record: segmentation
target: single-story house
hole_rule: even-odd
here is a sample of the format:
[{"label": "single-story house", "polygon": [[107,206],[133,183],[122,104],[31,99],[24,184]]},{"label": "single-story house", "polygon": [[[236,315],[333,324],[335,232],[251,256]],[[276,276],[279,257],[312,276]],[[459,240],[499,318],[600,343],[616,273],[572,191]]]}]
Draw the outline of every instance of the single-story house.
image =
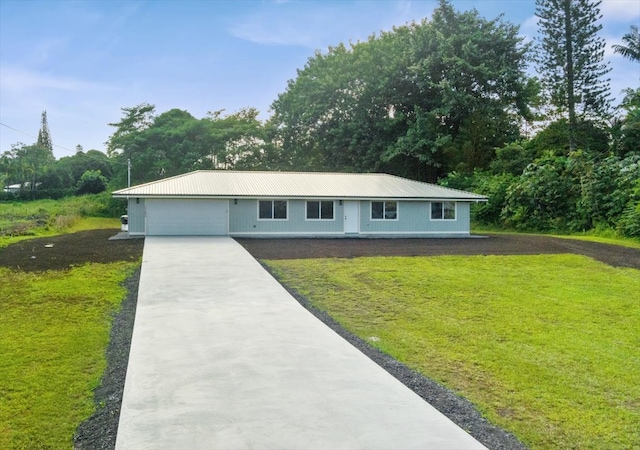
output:
[{"label": "single-story house", "polygon": [[485,196],[385,174],[363,174],[341,173],[201,170],[112,192],[114,197],[128,200],[128,234],[133,235],[227,235],[237,237],[463,237],[470,235],[470,203],[487,201]]}]

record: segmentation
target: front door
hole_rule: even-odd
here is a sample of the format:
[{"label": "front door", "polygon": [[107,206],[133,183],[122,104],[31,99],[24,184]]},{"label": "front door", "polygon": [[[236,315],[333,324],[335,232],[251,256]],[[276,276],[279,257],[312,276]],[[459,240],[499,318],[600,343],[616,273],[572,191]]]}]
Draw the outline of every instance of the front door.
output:
[{"label": "front door", "polygon": [[344,230],[345,234],[357,234],[359,231],[359,201],[344,201]]}]

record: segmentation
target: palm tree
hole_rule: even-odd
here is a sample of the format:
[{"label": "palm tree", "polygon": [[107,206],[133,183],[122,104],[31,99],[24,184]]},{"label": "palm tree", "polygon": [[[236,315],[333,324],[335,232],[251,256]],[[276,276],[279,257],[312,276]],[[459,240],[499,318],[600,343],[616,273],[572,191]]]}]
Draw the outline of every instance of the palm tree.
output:
[{"label": "palm tree", "polygon": [[631,59],[629,60],[640,62],[640,31],[638,25],[631,25],[631,31],[623,36],[622,39],[627,45],[614,45],[612,46],[615,52],[620,54],[625,57]]}]

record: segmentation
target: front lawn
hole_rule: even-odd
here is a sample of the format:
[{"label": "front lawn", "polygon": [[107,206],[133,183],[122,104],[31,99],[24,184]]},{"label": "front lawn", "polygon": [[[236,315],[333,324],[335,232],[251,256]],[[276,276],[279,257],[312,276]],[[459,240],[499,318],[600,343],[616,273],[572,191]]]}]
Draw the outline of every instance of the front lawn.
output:
[{"label": "front lawn", "polygon": [[88,264],[67,270],[31,273],[0,268],[0,449],[61,449],[73,447],[72,437],[80,422],[90,416],[94,409],[93,390],[98,384],[106,364],[105,355],[113,313],[117,311],[126,291],[121,284],[139,263],[118,262],[109,264]]},{"label": "front lawn", "polygon": [[266,261],[282,282],[306,296],[315,306],[328,312],[346,328],[411,367],[442,383],[474,402],[489,420],[512,432],[532,448],[639,448],[640,441],[640,271],[611,267],[579,255],[374,257],[370,258]]}]

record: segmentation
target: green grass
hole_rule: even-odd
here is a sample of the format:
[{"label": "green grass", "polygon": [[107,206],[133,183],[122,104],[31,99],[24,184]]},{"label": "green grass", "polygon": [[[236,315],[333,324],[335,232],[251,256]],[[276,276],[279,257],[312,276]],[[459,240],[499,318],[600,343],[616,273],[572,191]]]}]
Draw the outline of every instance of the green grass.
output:
[{"label": "green grass", "polygon": [[137,265],[130,263],[90,264],[65,271],[52,271],[44,273],[25,273],[0,267],[0,449],[72,448],[72,437],[79,423],[91,415],[94,409],[93,390],[98,384],[106,365],[105,354],[113,313],[117,311],[126,292],[121,284]]},{"label": "green grass", "polygon": [[472,224],[472,234],[527,234],[547,236],[568,239],[582,240],[586,241],[617,245],[633,248],[640,248],[640,238],[634,237],[627,237],[619,235],[615,230],[607,229],[597,229],[582,233],[565,234],[549,233],[525,233],[512,230],[507,230],[495,226],[491,226]]},{"label": "green grass", "polygon": [[503,256],[325,259],[266,262],[284,282],[309,298],[314,305],[328,312],[348,329],[399,360],[444,384],[472,401],[490,421],[511,431],[532,448],[640,448],[640,271],[611,267],[579,255],[537,255],[533,256]]},{"label": "green grass", "polygon": [[602,243],[623,246],[633,248],[640,248],[640,239],[636,238],[624,237],[615,236],[617,237],[610,237],[594,235],[584,234],[578,234],[576,235],[552,235],[550,236],[566,239],[571,239]]},{"label": "green grass", "polygon": [[7,237],[22,237],[45,236],[64,233],[75,226],[84,218],[92,217],[93,218],[108,217],[112,207],[112,200],[107,192],[102,194],[88,195],[76,197],[69,197],[58,200],[43,199],[45,200],[6,202],[0,203],[0,238]]}]

